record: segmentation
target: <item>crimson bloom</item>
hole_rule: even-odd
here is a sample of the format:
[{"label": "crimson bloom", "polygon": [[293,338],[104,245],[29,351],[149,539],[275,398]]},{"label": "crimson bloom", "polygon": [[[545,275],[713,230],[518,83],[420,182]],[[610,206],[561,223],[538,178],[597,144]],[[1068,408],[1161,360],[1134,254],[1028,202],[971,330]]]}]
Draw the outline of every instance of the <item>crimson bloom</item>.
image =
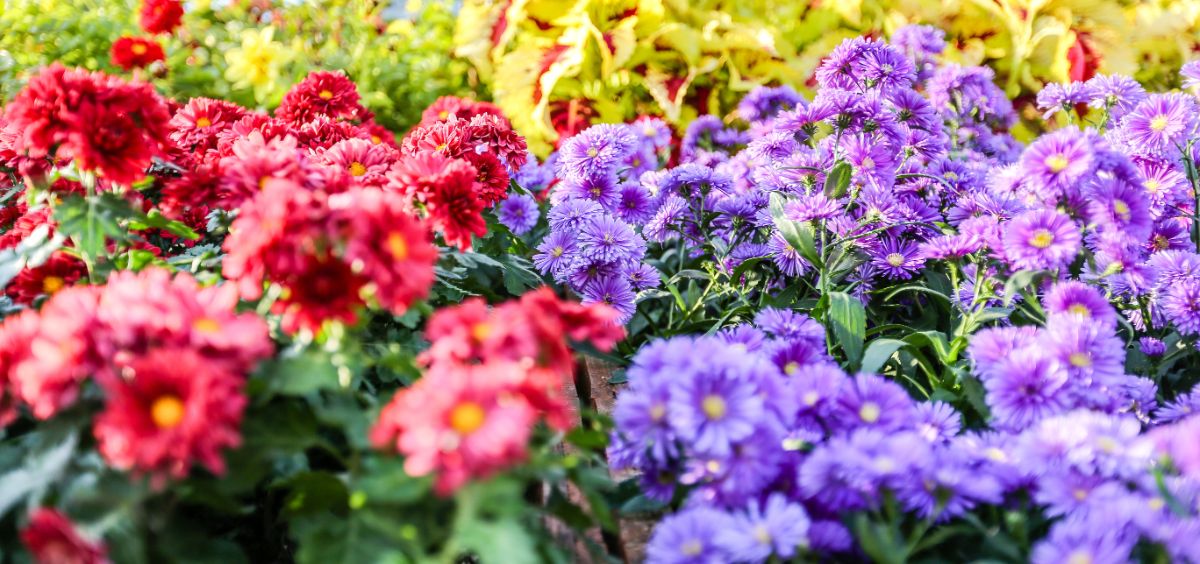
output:
[{"label": "crimson bloom", "polygon": [[127,71],[137,68],[144,68],[156,61],[161,61],[165,59],[165,54],[160,44],[156,40],[139,37],[123,36],[114,42],[110,51],[111,60],[112,64],[118,66]]},{"label": "crimson bloom", "polygon": [[180,25],[184,11],[181,0],[143,0],[139,21],[142,29],[151,34],[170,33]]},{"label": "crimson bloom", "polygon": [[200,464],[219,476],[225,469],[221,451],[241,444],[240,423],[247,400],[243,392],[244,378],[190,348],[153,349],[123,367],[121,377],[103,380],[107,398],[105,410],[95,420],[94,431],[100,453],[115,468],[149,474],[159,483],[166,478],[184,478],[194,464]]},{"label": "crimson bloom", "polygon": [[335,120],[366,121],[372,117],[369,111],[361,105],[359,94],[354,83],[343,72],[317,71],[311,73],[302,81],[294,86],[285,94],[275,114],[278,118],[297,124],[310,121],[320,114]]},{"label": "crimson bloom", "polygon": [[390,187],[403,193],[423,205],[434,228],[441,231],[446,242],[463,250],[471,249],[471,235],[482,236],[486,234],[486,223],[482,216],[484,204],[475,181],[477,172],[472,165],[462,159],[449,159],[433,152],[422,152],[400,161],[392,172]]},{"label": "crimson bloom", "polygon": [[170,138],[181,150],[188,152],[202,152],[218,148],[218,133],[226,130],[248,114],[248,110],[231,102],[199,97],[190,100],[176,112],[169,122]]},{"label": "crimson bloom", "polygon": [[71,521],[61,513],[51,508],[39,508],[30,517],[29,522],[21,532],[21,540],[33,556],[35,562],[42,564],[101,564],[109,562],[105,547],[100,543],[91,541],[80,535]]},{"label": "crimson bloom", "polygon": [[73,284],[87,273],[85,264],[78,259],[62,251],[57,251],[46,262],[37,267],[24,269],[5,287],[5,292],[16,304],[31,305],[35,299],[43,295],[50,296],[62,289]]}]

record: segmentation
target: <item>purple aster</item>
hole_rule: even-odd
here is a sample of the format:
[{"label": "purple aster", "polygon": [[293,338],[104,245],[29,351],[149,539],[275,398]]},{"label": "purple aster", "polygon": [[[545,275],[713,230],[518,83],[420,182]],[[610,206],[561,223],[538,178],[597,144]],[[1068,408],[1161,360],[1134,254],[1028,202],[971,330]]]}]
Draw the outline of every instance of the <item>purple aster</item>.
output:
[{"label": "purple aster", "polygon": [[616,429],[632,448],[636,449],[635,460],[644,454],[657,464],[664,465],[678,456],[678,441],[667,418],[668,403],[670,396],[669,379],[658,373],[648,373],[644,369],[640,371],[635,359],[635,366],[629,370],[629,386],[618,395],[612,414]]},{"label": "purple aster", "polygon": [[1007,96],[994,83],[994,71],[985,67],[963,67],[952,63],[939,67],[926,86],[926,91],[932,105],[941,112],[947,112],[950,116],[969,122],[979,122],[999,126],[1010,126],[1017,117]]},{"label": "purple aster", "polygon": [[711,192],[729,192],[732,184],[732,179],[726,174],[717,171],[710,167],[694,163],[686,163],[670,170],[670,173],[659,182],[659,195],[670,194],[686,198],[698,198]]},{"label": "purple aster", "polygon": [[1114,328],[1076,317],[1062,316],[1053,316],[1048,321],[1043,340],[1039,340],[1039,344],[1049,354],[1055,357],[1067,373],[1072,382],[1078,385],[1104,384],[1111,380],[1124,376],[1125,354],[1124,344],[1114,333]]},{"label": "purple aster", "polygon": [[816,70],[815,75],[822,90],[856,90],[861,80],[859,71],[865,52],[874,47],[873,41],[859,37],[844,39],[821,63]]},{"label": "purple aster", "polygon": [[646,563],[653,564],[720,564],[730,561],[730,556],[719,547],[716,541],[719,535],[728,530],[732,524],[730,517],[721,511],[704,507],[694,507],[666,517],[657,525],[646,549]]},{"label": "purple aster", "polygon": [[854,546],[853,536],[847,528],[839,521],[826,519],[824,520],[814,520],[810,526],[808,535],[811,548],[822,553],[829,552],[837,553],[850,551]]},{"label": "purple aster", "polygon": [[647,221],[653,214],[653,199],[648,189],[637,183],[627,182],[620,186],[619,202],[616,207],[616,214],[627,223],[634,225],[639,225]]},{"label": "purple aster", "polygon": [[1066,215],[1051,209],[1041,209],[1022,213],[1006,224],[1003,239],[1005,259],[1016,269],[1051,269],[1064,268],[1074,261],[1076,255],[1080,249],[1081,237],[1078,226]]},{"label": "purple aster", "polygon": [[897,486],[897,496],[906,508],[925,518],[935,518],[939,523],[963,514],[980,502],[995,504],[1003,500],[1004,486],[996,477],[978,471],[972,454],[955,448],[953,444],[935,447],[927,459],[927,464],[922,465],[911,474],[901,477]]},{"label": "purple aster", "polygon": [[882,490],[890,489],[923,462],[929,451],[928,443],[914,433],[904,432],[886,434],[874,429],[859,429],[848,435],[837,435],[815,448],[800,468],[798,478],[801,493],[823,512],[840,513],[846,511],[860,509],[875,505]]},{"label": "purple aster", "polygon": [[1144,242],[1150,235],[1153,221],[1150,210],[1150,202],[1143,190],[1115,177],[1099,177],[1092,182],[1086,192],[1088,201],[1087,210],[1088,219],[1096,224],[1107,233],[1119,235],[1123,239],[1136,243]]},{"label": "purple aster", "polygon": [[796,277],[801,275],[809,269],[808,263],[800,254],[798,250],[791,246],[784,238],[782,234],[777,231],[772,233],[768,244],[774,264],[778,267],[782,274],[788,277]]},{"label": "purple aster", "polygon": [[637,267],[630,270],[627,277],[634,290],[641,291],[658,287],[661,282],[661,276],[659,271],[655,267],[641,262]]},{"label": "purple aster", "polygon": [[1192,416],[1200,412],[1200,390],[1194,388],[1190,391],[1178,396],[1172,401],[1167,403],[1154,413],[1154,420],[1156,424],[1162,425],[1174,423]]},{"label": "purple aster", "polygon": [[1066,409],[1067,399],[1064,391],[1068,378],[1067,373],[1054,358],[1033,347],[1014,350],[1010,355],[996,361],[990,377],[983,382],[987,391],[986,400],[992,412],[993,427],[1004,430],[1020,430],[1048,416],[1056,414]]},{"label": "purple aster", "polygon": [[790,133],[783,131],[767,132],[751,141],[745,151],[750,158],[765,162],[770,162],[782,160],[801,149],[801,146]]},{"label": "purple aster", "polygon": [[800,369],[808,365],[828,363],[830,360],[823,344],[807,340],[796,340],[785,343],[780,343],[773,347],[769,356],[773,363],[787,376],[795,375]]},{"label": "purple aster", "polygon": [[864,53],[859,64],[859,75],[866,88],[870,89],[874,88],[884,92],[899,89],[908,89],[917,78],[916,69],[912,60],[905,56],[893,46],[877,42],[875,48],[869,50]]},{"label": "purple aster", "polygon": [[757,352],[762,350],[766,343],[766,335],[761,331],[748,324],[741,324],[734,326],[725,328],[718,332],[716,336],[724,342],[744,352]]},{"label": "purple aster", "polygon": [[533,256],[533,265],[544,274],[552,274],[557,280],[570,269],[575,259],[576,241],[576,233],[569,231],[552,231],[537,247],[538,253]]},{"label": "purple aster", "polygon": [[608,215],[601,215],[583,224],[578,234],[577,243],[580,254],[590,260],[609,262],[639,261],[644,253],[645,244],[629,224]]},{"label": "purple aster", "polygon": [[1105,297],[1095,288],[1078,281],[1065,281],[1054,284],[1045,294],[1042,301],[1042,305],[1047,314],[1052,316],[1057,315],[1074,316],[1105,327],[1114,328],[1117,323],[1117,314],[1115,310]]},{"label": "purple aster", "polygon": [[549,161],[545,164],[539,164],[537,158],[527,151],[527,159],[525,163],[516,173],[513,178],[517,185],[531,192],[537,192],[544,189],[549,186],[554,179],[554,167],[549,165]]},{"label": "purple aster", "polygon": [[639,135],[642,140],[649,143],[657,150],[662,150],[670,147],[672,136],[671,128],[663,121],[656,117],[640,116],[632,125]]},{"label": "purple aster", "polygon": [[771,335],[780,339],[808,341],[817,345],[824,346],[825,340],[825,328],[806,314],[795,311],[770,307],[766,307],[756,314],[753,321],[754,325]]},{"label": "purple aster", "polygon": [[561,147],[557,164],[559,177],[565,181],[580,181],[586,178],[591,178],[615,174],[619,165],[628,158],[638,144],[637,137],[629,126],[622,124],[602,124],[594,125],[565,141]]},{"label": "purple aster", "polygon": [[533,197],[525,194],[513,194],[497,205],[496,213],[500,223],[506,226],[516,235],[521,235],[530,231],[537,223],[539,216],[539,210],[537,202]]},{"label": "purple aster", "polygon": [[636,311],[636,297],[628,281],[623,276],[603,276],[592,280],[583,286],[581,303],[585,304],[598,303],[603,303],[612,307],[619,313],[618,322],[623,324],[629,321]]},{"label": "purple aster", "polygon": [[843,204],[836,200],[829,199],[821,192],[815,192],[808,195],[802,195],[789,199],[785,206],[785,213],[788,218],[794,221],[809,221],[819,219],[829,219],[843,214]]},{"label": "purple aster", "polygon": [[1200,255],[1189,251],[1173,250],[1169,250],[1154,253],[1148,261],[1151,268],[1156,274],[1156,286],[1164,289],[1179,282],[1194,280],[1200,278]]},{"label": "purple aster", "polygon": [[859,134],[844,138],[841,145],[845,158],[853,167],[853,181],[858,184],[869,186],[890,187],[894,181],[896,165],[895,159],[896,155],[893,148],[873,137]]},{"label": "purple aster", "polygon": [[1051,201],[1073,189],[1078,182],[1092,173],[1095,166],[1092,146],[1095,140],[1077,129],[1065,128],[1042,136],[1032,143],[1021,156],[1020,166],[1027,185],[1033,188],[1043,200]]},{"label": "purple aster", "polygon": [[1170,250],[1182,250],[1191,248],[1190,234],[1186,223],[1182,221],[1165,220],[1156,222],[1150,236],[1143,247],[1146,252],[1152,254]]},{"label": "purple aster", "polygon": [[872,257],[871,263],[886,277],[897,280],[908,280],[924,266],[924,260],[916,244],[908,241],[885,238],[881,244],[869,253]]},{"label": "purple aster", "polygon": [[1147,97],[1144,88],[1135,80],[1129,77],[1121,75],[1097,75],[1087,81],[1093,97],[1088,106],[1095,108],[1107,108],[1111,122],[1118,122],[1131,110]]},{"label": "purple aster", "polygon": [[917,81],[924,82],[932,76],[936,68],[936,57],[944,51],[946,45],[944,32],[934,26],[920,25],[907,25],[896,30],[890,39],[890,43],[902,51],[915,63],[917,70]]},{"label": "purple aster", "polygon": [[1193,278],[1179,281],[1167,287],[1159,302],[1161,310],[1166,319],[1183,335],[1192,335],[1200,333],[1200,279]]},{"label": "purple aster", "polygon": [[552,231],[576,231],[585,223],[593,218],[603,214],[603,209],[599,204],[591,200],[570,198],[557,203],[548,211],[547,218]]},{"label": "purple aster", "polygon": [[1136,541],[1136,536],[1124,534],[1122,528],[1104,527],[1097,527],[1083,520],[1066,519],[1052,527],[1049,535],[1034,546],[1030,559],[1032,564],[1124,564],[1131,561],[1130,554]]},{"label": "purple aster", "polygon": [[940,131],[941,121],[936,111],[922,95],[910,89],[897,89],[885,94],[884,99],[894,114],[897,122],[904,124],[911,128],[926,131]]},{"label": "purple aster", "polygon": [[567,199],[577,199],[595,201],[606,211],[612,212],[616,210],[620,200],[620,187],[616,174],[600,174],[596,175],[565,179],[555,188],[555,192],[562,195]]},{"label": "purple aster", "polygon": [[681,162],[689,162],[698,161],[704,154],[718,148],[717,139],[725,129],[725,125],[719,117],[712,115],[704,115],[698,117],[689,124],[680,143],[680,154]]},{"label": "purple aster", "polygon": [[672,383],[671,401],[669,407],[670,419],[677,432],[695,451],[715,456],[725,456],[732,452],[733,444],[751,435],[764,411],[764,398],[760,395],[758,382],[764,372],[770,374],[776,369],[760,357],[747,355],[716,339],[697,340],[697,350],[705,350],[706,361],[686,374],[677,375]]},{"label": "purple aster", "polygon": [[807,535],[810,522],[803,506],[788,501],[784,495],[775,492],[761,505],[753,501],[744,513],[734,514],[728,529],[718,533],[716,542],[734,562],[764,562],[773,555],[785,559],[796,555],[798,546],[808,546]]},{"label": "purple aster", "polygon": [[859,374],[850,380],[840,388],[838,397],[834,403],[831,423],[845,430],[868,428],[882,431],[897,430],[911,425],[916,415],[914,402],[905,390],[894,382],[872,374]]},{"label": "purple aster", "polygon": [[743,97],[737,108],[738,116],[747,122],[751,123],[768,121],[781,112],[790,110],[803,104],[803,98],[788,85],[776,87],[759,86]]},{"label": "purple aster", "polygon": [[683,484],[697,486],[690,497],[690,501],[725,507],[743,506],[757,497],[778,478],[785,465],[787,454],[780,447],[782,440],[778,426],[760,426],[747,438],[734,444],[729,455],[715,455],[701,452],[688,461],[679,481]]},{"label": "purple aster", "polygon": [[976,236],[958,234],[960,235],[944,235],[931,238],[919,246],[921,256],[927,259],[958,259],[983,249],[983,240]]},{"label": "purple aster", "polygon": [[1182,87],[1186,89],[1200,88],[1200,60],[1196,60],[1187,63],[1182,66],[1180,70],[1180,74],[1183,79]]},{"label": "purple aster", "polygon": [[961,414],[949,404],[939,401],[926,401],[917,403],[914,425],[916,432],[931,443],[947,442],[958,434],[962,427]]},{"label": "purple aster", "polygon": [[1038,108],[1044,111],[1042,116],[1046,121],[1061,110],[1070,111],[1075,105],[1088,102],[1093,96],[1089,83],[1081,82],[1073,82],[1065,84],[1053,83],[1048,84],[1037,94],[1036,101]]},{"label": "purple aster", "polygon": [[673,239],[677,236],[678,224],[684,217],[688,209],[688,202],[677,196],[668,196],[663,200],[658,209],[643,228],[642,233],[649,241],[663,242]]},{"label": "purple aster", "polygon": [[1141,184],[1150,199],[1153,211],[1157,214],[1161,214],[1167,204],[1173,203],[1190,188],[1185,173],[1172,163],[1149,160],[1139,160],[1136,164],[1141,176]]},{"label": "purple aster", "polygon": [[800,366],[795,372],[786,374],[787,380],[797,411],[795,424],[790,427],[792,437],[811,443],[817,443],[826,435],[826,421],[830,418],[831,407],[839,395],[840,386],[850,381],[847,375],[833,363],[820,363]]},{"label": "purple aster", "polygon": [[1200,112],[1194,99],[1186,94],[1173,93],[1169,94],[1152,94],[1134,108],[1122,121],[1123,133],[1127,142],[1133,147],[1143,152],[1166,154],[1173,152],[1186,141],[1189,135],[1194,134],[1197,126],[1197,116]]},{"label": "purple aster", "polygon": [[1143,337],[1139,339],[1139,350],[1145,355],[1151,357],[1155,357],[1163,355],[1166,350],[1166,345],[1162,340],[1152,337]]}]

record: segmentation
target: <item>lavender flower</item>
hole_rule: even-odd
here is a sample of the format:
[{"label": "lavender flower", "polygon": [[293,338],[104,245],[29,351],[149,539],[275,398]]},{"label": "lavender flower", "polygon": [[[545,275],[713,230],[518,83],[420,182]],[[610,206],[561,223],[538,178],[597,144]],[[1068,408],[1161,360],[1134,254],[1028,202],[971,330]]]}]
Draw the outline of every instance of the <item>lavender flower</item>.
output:
[{"label": "lavender flower", "polygon": [[511,230],[514,234],[521,235],[530,231],[537,223],[539,216],[538,204],[533,197],[523,194],[513,194],[497,205],[496,213],[500,222]]},{"label": "lavender flower", "polygon": [[731,519],[723,512],[706,508],[693,508],[667,517],[658,525],[646,549],[646,561],[651,564],[676,564],[705,563],[718,564],[729,561],[730,557],[717,545],[716,538],[731,526]]},{"label": "lavender flower", "polygon": [[1077,225],[1067,216],[1051,209],[1043,209],[1026,212],[1018,216],[1008,223],[1003,236],[1004,256],[1015,269],[1050,269],[1063,268],[1072,262],[1080,248],[1081,238]]}]

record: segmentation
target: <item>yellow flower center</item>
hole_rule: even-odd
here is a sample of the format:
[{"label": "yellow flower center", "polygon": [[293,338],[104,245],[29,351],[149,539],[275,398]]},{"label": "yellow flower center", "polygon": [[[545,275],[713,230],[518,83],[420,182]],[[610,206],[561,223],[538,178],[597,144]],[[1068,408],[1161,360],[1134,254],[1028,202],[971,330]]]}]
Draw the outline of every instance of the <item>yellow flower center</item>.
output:
[{"label": "yellow flower center", "polygon": [[701,554],[703,547],[702,543],[697,540],[689,540],[683,544],[680,548],[681,553],[686,556],[697,556]]},{"label": "yellow flower center", "polygon": [[435,150],[437,152],[445,152],[448,147],[448,144],[444,143],[442,143],[437,146]]},{"label": "yellow flower center", "polygon": [[1052,172],[1057,173],[1065,169],[1069,164],[1069,160],[1062,154],[1056,154],[1050,156],[1045,159],[1044,163]]},{"label": "yellow flower center", "polygon": [[163,395],[154,400],[151,406],[151,419],[158,428],[163,429],[169,429],[178,426],[183,420],[185,413],[185,406],[179,397],[172,395]]},{"label": "yellow flower center", "polygon": [[483,425],[485,418],[485,413],[482,407],[477,403],[469,401],[458,404],[452,410],[450,416],[450,426],[461,435],[468,435],[479,429]]},{"label": "yellow flower center", "polygon": [[1124,202],[1120,200],[1114,200],[1113,204],[1113,208],[1116,214],[1118,215],[1123,219],[1128,220],[1130,216],[1130,209],[1128,205]]},{"label": "yellow flower center", "polygon": [[198,332],[211,334],[219,332],[221,328],[220,324],[216,320],[209,317],[202,317],[195,320],[192,325],[193,329]]},{"label": "yellow flower center", "polygon": [[785,364],[784,369],[785,374],[791,375],[795,374],[798,370],[800,366],[798,362],[794,361],[791,361]]},{"label": "yellow flower center", "polygon": [[1100,437],[1097,441],[1097,445],[1101,451],[1107,454],[1114,454],[1119,448],[1118,443],[1110,437]]},{"label": "yellow flower center", "polygon": [[1029,237],[1028,242],[1030,245],[1038,249],[1045,249],[1054,243],[1055,237],[1048,229],[1038,229]]},{"label": "yellow flower center", "polygon": [[44,278],[42,282],[42,289],[44,293],[50,295],[54,294],[60,290],[65,286],[65,280],[60,277],[51,275]]},{"label": "yellow flower center", "polygon": [[352,176],[357,177],[364,175],[367,171],[367,167],[363,163],[356,161],[350,163],[348,168],[349,172]]},{"label": "yellow flower center", "polygon": [[372,143],[375,144],[379,144],[382,142],[382,138],[380,136],[376,135],[372,135],[370,138]]},{"label": "yellow flower center", "polygon": [[1169,239],[1165,236],[1160,234],[1155,236],[1153,242],[1154,246],[1156,250],[1165,250],[1169,248],[1170,244]]},{"label": "yellow flower center", "polygon": [[1161,188],[1161,184],[1159,181],[1151,179],[1153,180],[1147,180],[1143,184],[1147,191],[1155,194],[1159,192]]},{"label": "yellow flower center", "polygon": [[1156,132],[1160,132],[1166,129],[1168,122],[1168,118],[1164,115],[1158,115],[1151,120],[1149,125],[1150,129]]},{"label": "yellow flower center", "polygon": [[1071,314],[1078,315],[1086,317],[1090,317],[1091,315],[1090,309],[1086,306],[1082,304],[1077,303],[1073,304],[1067,308],[1067,312]]},{"label": "yellow flower center", "polygon": [[258,184],[260,190],[265,189],[266,184],[272,177],[268,175],[265,175],[259,178]]},{"label": "yellow flower center", "polygon": [[890,253],[886,258],[887,263],[894,267],[899,267],[904,264],[904,257],[899,253]]},{"label": "yellow flower center", "polygon": [[596,157],[598,154],[598,149],[594,147],[589,147],[586,152],[587,156],[590,157]]},{"label": "yellow flower center", "polygon": [[807,406],[813,406],[819,401],[820,397],[818,393],[814,391],[810,391],[805,393],[802,399]]},{"label": "yellow flower center", "polygon": [[666,406],[660,403],[652,406],[650,410],[650,414],[652,421],[656,422],[660,421],[665,417],[666,413]]},{"label": "yellow flower center", "polygon": [[195,126],[199,128],[210,127],[212,124],[211,120],[208,117],[202,116],[197,118],[195,122]]},{"label": "yellow flower center", "polygon": [[1073,496],[1077,501],[1081,501],[1085,500],[1088,496],[1088,491],[1081,489],[1077,489],[1073,491]]},{"label": "yellow flower center", "polygon": [[874,160],[870,157],[863,158],[860,168],[870,170],[875,168],[875,164]]},{"label": "yellow flower center", "polygon": [[142,55],[147,52],[147,48],[144,44],[138,43],[134,43],[131,47],[131,51],[136,55]]},{"label": "yellow flower center", "polygon": [[711,420],[720,420],[726,415],[727,407],[725,400],[721,397],[716,395],[707,395],[702,402],[702,412]]},{"label": "yellow flower center", "polygon": [[409,248],[406,238],[401,233],[393,232],[388,236],[387,243],[388,249],[391,255],[398,261],[403,261],[407,259],[409,255]]},{"label": "yellow flower center", "polygon": [[1070,364],[1075,367],[1082,368],[1090,367],[1092,364],[1092,360],[1090,354],[1083,352],[1076,352],[1070,354],[1068,359]]},{"label": "yellow flower center", "polygon": [[473,325],[471,329],[471,334],[474,339],[478,341],[486,340],[492,334],[492,329],[491,325],[485,322],[481,322]]},{"label": "yellow flower center", "polygon": [[318,93],[319,97],[325,100],[329,100],[333,98],[333,93],[329,90],[323,90]]},{"label": "yellow flower center", "polygon": [[873,402],[865,402],[859,410],[859,413],[861,420],[867,423],[872,423],[877,422],[882,412],[879,405]]},{"label": "yellow flower center", "polygon": [[1155,497],[1148,500],[1148,505],[1151,509],[1156,511],[1162,509],[1165,505],[1165,500],[1160,497]]},{"label": "yellow flower center", "polygon": [[1084,550],[1081,549],[1074,552],[1068,557],[1067,564],[1093,564],[1093,558]]},{"label": "yellow flower center", "polygon": [[772,540],[769,530],[764,525],[758,525],[753,532],[753,537],[759,544],[766,545],[770,545]]},{"label": "yellow flower center", "polygon": [[551,254],[555,257],[560,257],[564,255],[565,249],[561,246],[557,246],[552,249]]}]

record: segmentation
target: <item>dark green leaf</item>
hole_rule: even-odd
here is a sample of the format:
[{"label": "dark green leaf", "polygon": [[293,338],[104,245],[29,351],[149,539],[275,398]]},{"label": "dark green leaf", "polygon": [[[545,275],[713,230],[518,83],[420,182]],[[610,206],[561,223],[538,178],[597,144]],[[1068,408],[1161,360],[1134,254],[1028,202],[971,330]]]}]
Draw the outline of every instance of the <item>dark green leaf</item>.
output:
[{"label": "dark green leaf", "polygon": [[815,244],[813,226],[807,222],[793,221],[787,217],[784,208],[785,199],[781,194],[772,193],[770,197],[769,210],[775,226],[780,232],[786,242],[803,257],[815,266],[820,267],[821,263]]},{"label": "dark green leaf", "polygon": [[829,300],[829,317],[835,337],[845,353],[852,367],[857,367],[862,359],[866,328],[866,317],[864,305],[856,298],[843,292],[832,292],[828,294]]},{"label": "dark green leaf", "polygon": [[846,194],[851,179],[852,169],[851,165],[844,161],[838,161],[826,175],[826,181],[824,187],[824,193],[827,198],[832,199],[840,198]]},{"label": "dark green leaf", "polygon": [[907,345],[907,343],[901,340],[885,338],[871,340],[865,351],[860,369],[863,372],[872,373],[876,373],[883,367],[896,351]]}]

